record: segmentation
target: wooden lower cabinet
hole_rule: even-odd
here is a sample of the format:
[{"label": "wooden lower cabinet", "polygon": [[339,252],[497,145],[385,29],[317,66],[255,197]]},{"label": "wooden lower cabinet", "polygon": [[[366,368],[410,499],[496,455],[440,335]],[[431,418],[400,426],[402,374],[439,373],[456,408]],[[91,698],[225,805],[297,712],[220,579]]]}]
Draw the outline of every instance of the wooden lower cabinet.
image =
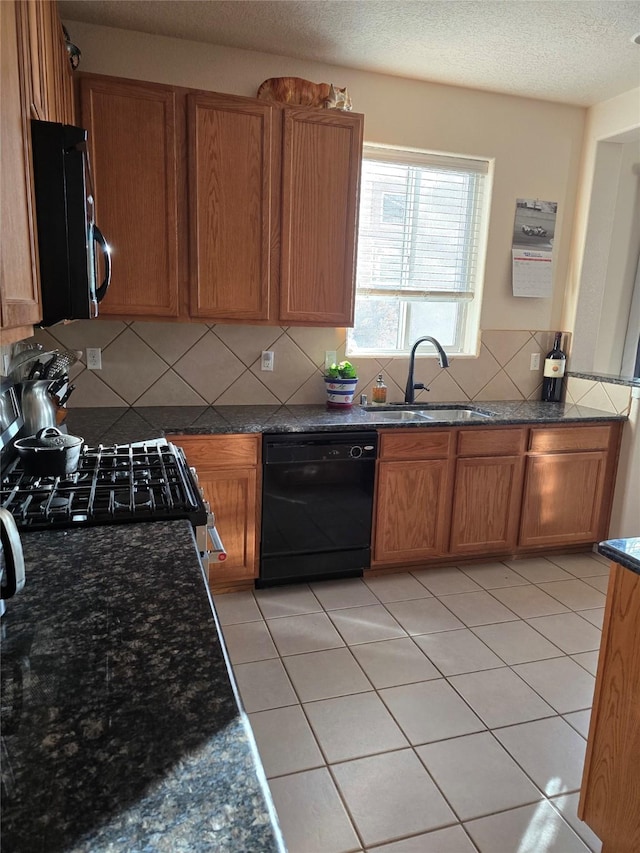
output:
[{"label": "wooden lower cabinet", "polygon": [[204,470],[198,477],[206,497],[215,513],[216,525],[227,553],[226,561],[210,565],[209,579],[211,586],[227,581],[252,580],[256,575],[256,518],[257,474],[255,468],[240,469],[236,468],[215,470]]},{"label": "wooden lower cabinet", "polygon": [[640,848],[640,772],[640,650],[637,627],[640,623],[640,575],[614,563],[609,583],[594,697],[578,814],[603,841],[603,853],[636,853]]},{"label": "wooden lower cabinet", "polygon": [[528,458],[520,535],[520,545],[526,547],[547,546],[594,542],[607,536],[601,523],[607,456],[605,451],[553,454]]},{"label": "wooden lower cabinet", "polygon": [[606,538],[610,513],[622,423],[612,422],[598,425],[518,426],[473,428],[380,430],[372,569],[424,563],[440,565],[458,557],[467,559],[526,555],[544,549],[588,545]]},{"label": "wooden lower cabinet", "polygon": [[449,462],[445,459],[418,461],[396,461],[380,462],[378,467],[377,504],[374,532],[373,560],[380,563],[404,561],[411,562],[443,554],[449,521],[448,496]]},{"label": "wooden lower cabinet", "polygon": [[209,569],[209,584],[214,593],[252,585],[257,573],[257,528],[260,436],[256,435],[228,435],[194,436],[177,435],[169,437],[172,442],[183,448],[189,463],[197,469],[199,483],[215,515],[217,529],[225,546],[227,557],[226,561],[211,563]]},{"label": "wooden lower cabinet", "polygon": [[531,549],[594,543],[606,538],[612,502],[622,423],[611,423],[578,425],[574,424],[530,428],[523,497],[519,544],[522,549]]},{"label": "wooden lower cabinet", "polygon": [[380,431],[373,537],[372,564],[391,564],[419,562],[442,555],[446,548],[450,519],[451,454],[453,438],[453,430],[413,430]]},{"label": "wooden lower cabinet", "polygon": [[[455,560],[535,554],[540,549],[586,545],[606,538],[622,423],[612,422],[596,426],[540,427],[515,426],[488,428],[396,429],[380,430],[373,528],[371,569],[375,572],[410,567],[447,564]],[[184,449],[189,463],[197,469],[199,481],[216,516],[216,523],[228,555],[227,560],[210,567],[210,587],[217,592],[250,587],[258,575],[261,472],[261,435],[254,434],[198,436],[178,434],[170,439]]]},{"label": "wooden lower cabinet", "polygon": [[524,465],[523,457],[506,456],[498,457],[462,458],[457,460],[451,526],[450,551],[452,555],[479,555],[487,553],[511,552],[517,544],[519,514]]}]

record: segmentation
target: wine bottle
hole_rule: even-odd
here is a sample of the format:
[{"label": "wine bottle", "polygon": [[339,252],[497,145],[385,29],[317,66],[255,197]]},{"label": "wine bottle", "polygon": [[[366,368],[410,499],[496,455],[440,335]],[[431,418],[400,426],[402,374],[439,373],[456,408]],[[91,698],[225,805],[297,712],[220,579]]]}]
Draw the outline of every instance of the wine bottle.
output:
[{"label": "wine bottle", "polygon": [[544,362],[544,369],[541,400],[545,402],[560,402],[562,394],[563,382],[566,364],[566,355],[561,348],[562,333],[556,332],[554,338],[554,342],[552,350],[548,352]]}]

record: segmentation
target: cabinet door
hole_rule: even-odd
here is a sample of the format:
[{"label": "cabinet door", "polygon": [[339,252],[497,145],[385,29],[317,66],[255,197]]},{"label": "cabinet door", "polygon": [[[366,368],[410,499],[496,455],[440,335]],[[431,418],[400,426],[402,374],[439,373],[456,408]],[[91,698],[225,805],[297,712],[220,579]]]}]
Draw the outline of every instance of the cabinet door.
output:
[{"label": "cabinet door", "polygon": [[55,105],[55,121],[70,124],[75,124],[75,103],[72,70],[69,59],[61,23],[57,13],[57,5],[51,4],[52,8],[50,28],[52,42],[53,98]]},{"label": "cabinet door", "polygon": [[81,80],[82,121],[88,130],[93,174],[96,220],[112,249],[112,282],[108,293],[100,307],[100,314],[113,316],[176,317],[179,313],[178,289],[179,285],[178,246],[180,226],[178,212],[178,137],[176,123],[176,94],[169,86],[88,76]]},{"label": "cabinet door", "polygon": [[284,108],[280,293],[280,320],[284,322],[337,326],[353,326],[355,251],[362,149],[363,116],[328,110]]},{"label": "cabinet door", "polygon": [[537,546],[598,541],[606,535],[602,521],[604,514],[603,500],[607,455],[605,451],[553,454],[529,457],[527,461],[519,545],[524,546]]},{"label": "cabinet door", "polygon": [[16,4],[12,2],[0,2],[0,13],[2,117],[0,131],[0,143],[2,155],[0,159],[0,241],[0,316],[3,344],[29,336],[33,331],[28,327],[42,319],[37,272],[37,251],[31,182],[31,172],[28,142],[29,134],[26,92],[23,86],[26,70],[24,62],[27,52],[23,39],[27,37],[27,32],[18,17]]},{"label": "cabinet door", "polygon": [[640,789],[638,770],[640,759],[640,648],[638,641],[638,625],[640,621],[640,575],[614,563],[609,583],[594,697],[578,814],[594,831],[603,842],[603,849],[615,853],[636,853],[640,848],[640,822],[638,808]]},{"label": "cabinet door", "polygon": [[25,45],[28,51],[27,102],[31,118],[74,124],[74,98],[72,72],[67,53],[62,27],[57,10],[57,4],[48,0],[19,0],[19,12],[25,32]]},{"label": "cabinet door", "polygon": [[226,561],[211,563],[209,571],[210,586],[215,590],[223,591],[226,586],[253,579],[257,573],[257,553],[258,469],[261,436],[253,434],[237,435],[212,435],[208,436],[176,435],[167,437],[184,450],[189,464],[196,467],[200,484],[215,515],[217,529],[220,534],[228,556]]},{"label": "cabinet door", "polygon": [[452,554],[478,554],[513,550],[516,544],[518,529],[524,462],[523,457],[501,457],[461,458],[457,460],[452,515],[450,549]]},{"label": "cabinet door", "polygon": [[29,117],[40,120],[49,120],[49,79],[52,71],[46,66],[50,42],[47,37],[47,25],[51,20],[52,4],[46,4],[40,0],[20,0],[17,5],[23,33],[23,47],[26,59],[25,65],[27,70],[25,77],[26,100],[29,110]]},{"label": "cabinet door", "polygon": [[209,502],[215,513],[216,525],[227,553],[227,561],[210,564],[209,581],[213,588],[227,581],[235,581],[254,578],[256,574],[256,520],[257,480],[255,468],[237,469],[233,468],[225,469],[207,470],[200,474],[199,481]]},{"label": "cabinet door", "polygon": [[435,460],[396,462],[380,462],[378,466],[377,493],[374,533],[374,562],[379,563],[411,562],[442,554],[450,517],[448,481],[449,463],[446,459]]},{"label": "cabinet door", "polygon": [[272,228],[276,229],[273,192],[274,172],[277,168],[273,150],[273,106],[255,100],[212,93],[197,93],[188,96],[189,157],[191,298],[190,313],[192,317],[245,321],[269,319],[273,269],[277,259],[272,253]]}]

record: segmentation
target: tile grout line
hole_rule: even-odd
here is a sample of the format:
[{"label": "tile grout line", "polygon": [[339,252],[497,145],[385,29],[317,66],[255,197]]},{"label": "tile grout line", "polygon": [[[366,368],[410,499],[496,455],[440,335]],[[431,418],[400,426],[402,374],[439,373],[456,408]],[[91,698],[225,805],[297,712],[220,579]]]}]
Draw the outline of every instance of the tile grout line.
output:
[{"label": "tile grout line", "polygon": [[[264,622],[278,654],[278,657],[287,675],[288,680],[291,684],[294,693],[298,699],[298,703],[304,715],[314,739],[317,743],[321,754],[326,760],[326,754],[316,737],[312,726],[304,708],[304,703],[300,700],[300,695],[289,677],[288,671],[284,663],[284,658],[289,656],[289,655],[282,655],[273,641],[273,636],[269,630],[268,621],[259,605],[258,601],[256,601],[257,608],[263,617],[262,621]],[[384,700],[379,694],[379,689],[375,687],[375,686],[366,672],[360,667],[359,662],[353,653],[351,645],[347,642],[331,618],[330,613],[333,610],[352,609],[350,608],[325,608],[325,607],[320,600],[319,603],[321,609],[318,612],[322,613],[328,616],[334,628],[345,644],[342,648],[348,648],[353,660],[365,676],[366,680],[372,685],[373,691],[359,691],[359,693],[363,693],[374,692],[386,707]],[[531,782],[536,790],[540,790],[536,784],[526,771],[522,768],[516,760],[504,746],[500,742],[496,737],[493,730],[485,724],[483,720],[479,718],[485,727],[484,731],[488,731],[496,742],[505,752]],[[418,744],[414,745],[409,742],[409,747],[414,753],[420,762],[421,766],[425,767],[425,770],[436,786],[436,787],[456,816],[457,816],[457,812],[453,808],[431,775],[428,769],[417,754],[416,749],[417,746],[421,746],[424,744]],[[425,636],[423,635],[410,635],[400,624],[400,626],[405,632],[406,636],[405,638],[411,639],[416,647],[442,676],[443,679],[449,683],[447,676],[444,676],[439,668],[418,645],[415,641],[415,636]],[[332,765],[328,762],[324,766],[328,769],[335,786],[338,791],[341,800],[353,823],[353,819],[346,803],[342,796],[341,792],[333,774],[331,770]],[[386,606],[386,604],[395,602],[384,602],[380,600],[373,590],[369,590],[384,608],[390,616],[392,618],[397,622],[397,621],[391,612]],[[563,717],[561,712],[556,712],[553,714],[539,719],[555,719],[553,718],[562,719],[566,724],[570,725]],[[513,673],[530,689],[544,701],[546,702],[542,696],[515,672]],[[571,826],[564,818],[562,814],[556,809],[555,810],[559,815],[564,824],[566,824],[570,831],[579,838]],[[541,659],[541,661],[548,660],[556,660],[563,657],[571,659],[571,654],[567,652],[563,652],[555,658],[547,659]],[[387,707],[387,710],[397,726],[406,738],[404,731],[395,718],[392,712]],[[551,798],[541,791],[541,799],[536,802],[549,802]],[[502,726],[494,727],[497,729],[507,729],[518,725],[522,725],[524,723],[516,723],[506,726]],[[516,621],[527,624],[526,619],[516,614],[515,618],[511,621]],[[510,809],[504,809],[491,814],[499,814],[503,812],[510,811],[515,808],[519,808],[527,804],[522,804],[519,806],[515,806]],[[349,763],[350,761],[359,760],[359,758],[354,758],[352,759],[346,759],[342,761],[334,762],[334,764]],[[385,750],[380,753],[374,753],[377,755],[400,751],[399,749],[393,749],[391,750]],[[378,641],[370,641],[363,643],[355,643],[352,645],[367,645],[373,642],[384,642],[384,640],[380,640]],[[537,588],[537,584],[534,583],[525,578],[528,584],[518,585],[521,586],[529,585]],[[455,738],[444,738],[437,741],[432,741],[428,743],[435,743],[450,740]],[[464,697],[461,697],[462,701],[468,706],[473,713],[477,716],[476,712],[469,706]],[[444,603],[440,601],[439,597],[430,593],[430,597],[439,601],[446,607]],[[460,825],[466,833],[466,829],[460,819],[458,824],[450,824],[453,825]],[[510,669],[513,671],[512,666],[505,662],[505,667],[500,667]],[[471,627],[463,624],[465,629],[474,633]],[[312,652],[304,652],[290,656],[295,657],[301,654],[307,654]],[[355,826],[354,822],[354,828],[359,839],[360,835]],[[571,608],[567,612],[576,613],[575,609]],[[436,831],[440,827],[434,827],[430,832]],[[487,592],[491,595],[490,591],[483,588],[483,591]],[[364,607],[368,605],[355,605],[354,608],[360,606]],[[436,680],[441,680],[439,679],[426,679],[427,681]],[[403,600],[419,600],[421,599],[405,599]],[[564,713],[574,713],[574,711],[568,711]],[[578,732],[576,733],[584,739],[582,735]],[[568,791],[561,795],[572,793]],[[407,838],[412,836],[402,836],[402,838]],[[401,747],[402,751],[408,747]],[[576,578],[574,575],[574,579],[581,580],[581,578]],[[486,623],[489,624],[502,624],[500,623]],[[363,758],[369,757],[368,755],[360,757]],[[480,818],[473,818],[469,820],[475,820]],[[298,615],[310,615],[308,614],[295,614]],[[294,774],[281,774],[284,775],[296,775]],[[436,633],[447,633],[446,632],[433,632]],[[527,722],[535,722],[536,720],[531,721],[524,721]],[[322,700],[310,700],[313,701],[324,701]],[[488,815],[482,815],[481,817],[490,816]],[[358,695],[356,694],[345,694],[348,695]],[[339,697],[328,697],[331,698],[341,698]],[[574,726],[570,727],[575,731]],[[246,623],[235,623],[238,624],[247,624]],[[281,617],[271,617],[274,618],[283,618]],[[252,592],[252,598],[255,600]],[[452,629],[456,631],[461,629]],[[539,661],[530,661],[534,663]],[[478,672],[483,670],[474,670]],[[454,685],[449,685],[451,686],[455,689]],[[461,737],[464,735],[460,735],[456,737]],[[390,842],[381,842],[385,844]],[[295,771],[298,772],[306,772],[304,771]],[[309,590],[313,594],[313,590]],[[481,643],[483,641],[478,638]],[[587,671],[585,667],[581,667]],[[280,777],[272,777],[276,779]],[[494,600],[499,601],[499,598]],[[549,640],[546,637],[543,639]],[[419,682],[411,682],[414,683],[421,683]],[[496,656],[500,659],[499,655]],[[577,651],[576,654],[580,654]]]},{"label": "tile grout line", "polygon": [[[294,693],[298,699],[298,704],[313,738],[319,749],[321,755],[324,759],[325,763],[321,769],[326,769],[351,826],[363,850],[365,849],[364,840],[359,831],[357,825],[339,786],[331,772],[327,755],[313,727],[310,719],[305,709],[298,690],[291,678],[284,662],[283,658],[268,625],[268,621],[265,617],[266,628],[279,656],[279,659]],[[317,598],[308,584],[305,584],[322,609],[320,612],[326,614],[321,602]],[[263,612],[259,605],[259,600],[257,600],[258,608]],[[269,783],[269,777],[266,782]]]}]

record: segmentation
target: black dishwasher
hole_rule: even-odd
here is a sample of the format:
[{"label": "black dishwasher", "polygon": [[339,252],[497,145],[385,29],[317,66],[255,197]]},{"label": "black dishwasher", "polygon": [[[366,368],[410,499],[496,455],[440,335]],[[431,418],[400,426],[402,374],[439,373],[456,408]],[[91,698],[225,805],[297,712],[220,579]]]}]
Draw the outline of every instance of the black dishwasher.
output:
[{"label": "black dishwasher", "polygon": [[363,569],[369,567],[377,436],[375,432],[326,432],[322,433],[268,434],[263,435],[263,487],[260,574],[256,586],[362,575]]}]

